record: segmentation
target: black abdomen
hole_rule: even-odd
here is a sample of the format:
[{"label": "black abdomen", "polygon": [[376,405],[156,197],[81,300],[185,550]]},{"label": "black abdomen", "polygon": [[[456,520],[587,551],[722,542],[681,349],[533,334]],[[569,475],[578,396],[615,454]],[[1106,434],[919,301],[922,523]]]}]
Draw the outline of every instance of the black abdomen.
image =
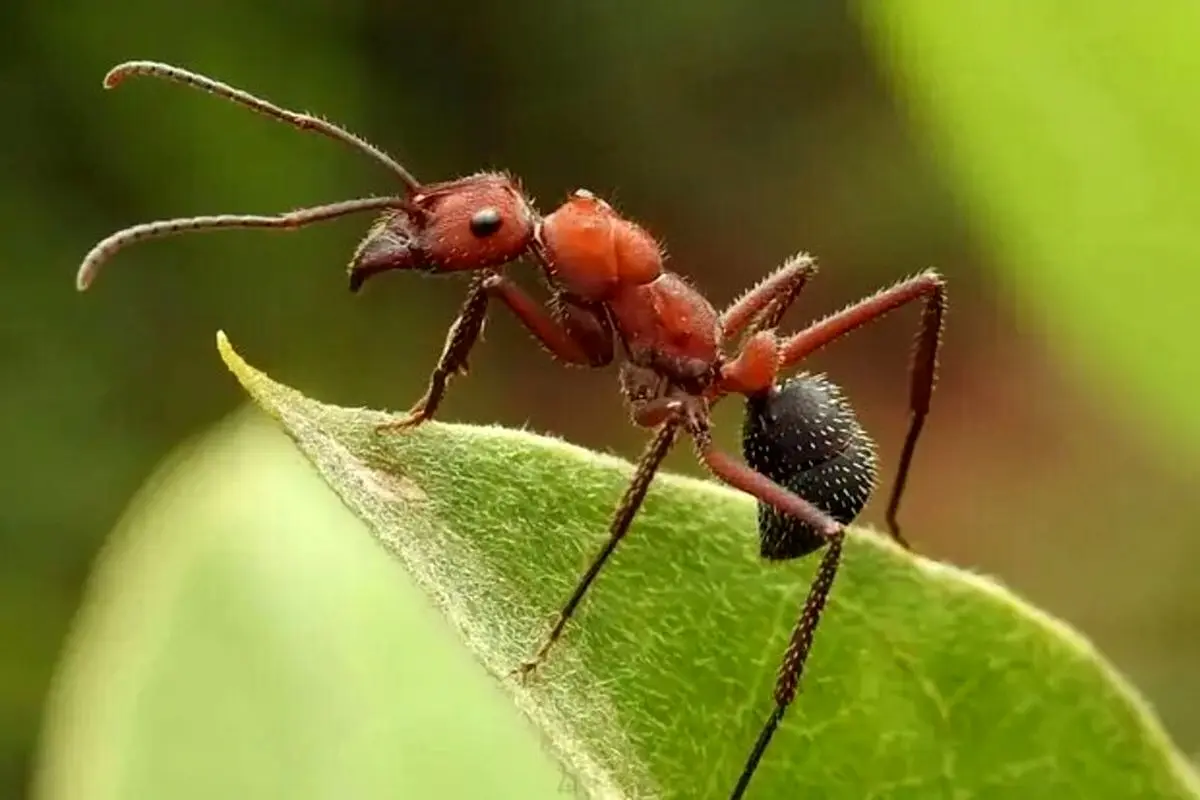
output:
[{"label": "black abdomen", "polygon": [[[847,525],[864,507],[874,487],[877,472],[874,443],[860,425],[853,410],[837,386],[823,377],[803,374],[793,377],[768,392],[748,398],[743,433],[743,454],[749,465]],[[762,557],[774,561],[802,557],[820,548],[825,542],[811,527],[759,501],[758,518]]]}]

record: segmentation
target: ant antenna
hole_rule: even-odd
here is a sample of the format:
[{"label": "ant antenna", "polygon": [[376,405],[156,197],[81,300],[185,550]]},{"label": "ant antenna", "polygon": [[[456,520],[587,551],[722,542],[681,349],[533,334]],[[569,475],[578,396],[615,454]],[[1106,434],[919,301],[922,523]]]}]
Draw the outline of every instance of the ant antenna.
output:
[{"label": "ant antenna", "polygon": [[85,257],[77,275],[76,286],[79,291],[85,291],[94,280],[99,268],[119,251],[132,244],[145,240],[165,237],[188,232],[209,231],[231,228],[279,229],[291,230],[361,212],[401,208],[408,208],[408,199],[393,197],[367,197],[307,208],[272,216],[250,215],[221,215],[171,219],[136,225],[114,233],[97,244]]},{"label": "ant antenna", "polygon": [[348,145],[372,158],[400,178],[412,194],[419,193],[421,185],[412,174],[391,157],[363,139],[332,123],[316,117],[287,110],[247,92],[187,70],[167,64],[149,61],[130,61],[118,65],[110,70],[104,78],[104,87],[111,89],[131,75],[148,75],[179,83],[222,98],[302,130],[319,133]]}]

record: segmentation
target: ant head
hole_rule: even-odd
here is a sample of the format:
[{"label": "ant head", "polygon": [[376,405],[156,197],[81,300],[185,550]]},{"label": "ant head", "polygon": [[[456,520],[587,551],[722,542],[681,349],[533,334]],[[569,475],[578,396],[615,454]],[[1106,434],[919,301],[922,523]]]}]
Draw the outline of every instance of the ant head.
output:
[{"label": "ant head", "polygon": [[601,301],[608,299],[620,285],[643,285],[656,279],[663,272],[662,255],[658,243],[642,228],[623,218],[606,202],[585,189],[579,189],[555,211],[543,220],[537,234],[544,249],[551,275],[571,293],[588,300]]},{"label": "ant head", "polygon": [[153,76],[206,92],[298,129],[328,137],[363,153],[392,173],[406,189],[402,196],[360,198],[273,215],[226,214],[163,220],[126,228],[104,239],[87,254],[77,275],[77,287],[82,290],[90,285],[100,267],[125,246],[141,241],[189,232],[239,228],[290,230],[367,211],[384,212],[357,250],[350,266],[350,287],[357,288],[370,274],[393,269],[418,269],[448,271],[495,266],[518,258],[533,244],[536,214],[512,178],[491,172],[441,184],[423,185],[393,158],[347,130],[314,116],[293,112],[247,92],[181,68],[149,61],[132,61],[117,66],[105,76],[104,86],[111,89],[132,76]]},{"label": "ant head", "polygon": [[[743,454],[749,466],[804,498],[843,524],[849,524],[862,511],[874,487],[877,473],[875,447],[838,387],[821,375],[802,374],[747,399],[745,421],[743,427]],[[758,512],[761,555],[771,560],[803,557],[825,545],[825,539],[809,526],[760,502]]]},{"label": "ant head", "polygon": [[412,269],[437,273],[493,267],[518,259],[533,243],[536,213],[516,182],[509,176],[497,173],[482,173],[454,181],[425,187],[411,197],[409,206],[382,216],[359,245],[349,265],[350,287],[356,291],[369,276],[385,271]]}]

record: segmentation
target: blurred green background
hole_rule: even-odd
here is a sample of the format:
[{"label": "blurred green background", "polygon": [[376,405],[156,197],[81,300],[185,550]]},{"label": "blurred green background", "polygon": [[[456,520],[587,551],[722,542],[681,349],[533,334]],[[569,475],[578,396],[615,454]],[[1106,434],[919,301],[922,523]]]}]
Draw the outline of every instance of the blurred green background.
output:
[{"label": "blurred green background", "polygon": [[[1192,412],[1200,378],[1196,218],[1200,218],[1200,116],[1190,98],[1200,72],[1200,13],[1181,0],[1138,11],[1115,2],[781,2],[600,3],[214,2],[196,5],[13,2],[0,7],[4,107],[0,305],[0,438],[6,443],[0,545],[0,796],[23,796],[30,784],[46,693],[98,553],[134,494],[171,450],[231,414],[243,397],[214,354],[213,333],[222,327],[255,365],[325,401],[403,409],[420,394],[463,289],[461,281],[390,275],[349,296],[343,266],[369,220],[346,220],[297,234],[230,233],[146,244],[121,255],[85,297],[72,289],[77,262],[95,240],[124,225],[177,214],[274,211],[390,189],[386,176],[356,154],[185,89],[146,80],[104,93],[99,80],[113,63],[137,57],[173,61],[349,126],[431,181],[494,166],[517,172],[545,212],[578,185],[597,191],[664,239],[673,264],[723,304],[797,249],[816,253],[824,268],[787,324],[797,325],[928,265],[949,277],[951,305],[939,387],[904,509],[905,528],[923,552],[992,574],[1087,633],[1146,693],[1185,752],[1200,753],[1200,493],[1200,417]],[[532,427],[598,449],[634,456],[643,437],[625,421],[612,374],[563,370],[540,352],[510,318],[496,315],[467,380],[454,384],[444,418]],[[177,540],[211,543],[210,529],[278,536],[262,519],[322,519],[331,502],[306,474],[262,444],[238,459],[281,475],[249,515],[215,519],[191,506],[124,531],[126,540],[148,539],[136,559],[110,559],[91,596],[112,631],[180,631],[188,616],[145,621],[156,575],[179,568]],[[831,349],[814,362],[845,386],[892,464],[906,420],[905,368],[915,315],[908,311]],[[200,608],[313,593],[323,572],[275,565],[295,580],[265,581],[258,573],[274,551],[250,546],[202,566],[220,573]],[[95,658],[69,673],[104,696],[127,635],[91,636]],[[311,551],[309,564],[385,557],[348,534]],[[220,450],[202,447],[172,459],[171,471],[211,470]],[[720,442],[736,448],[740,409],[727,405],[718,417]],[[213,680],[208,661],[155,640],[175,661]],[[218,625],[203,633],[220,654],[246,644]],[[331,612],[304,635],[314,642],[337,625],[353,624]],[[333,701],[329,713],[370,715],[372,704]],[[284,623],[265,611],[247,642]],[[365,591],[330,606],[390,602]],[[862,519],[880,521],[882,491]],[[683,450],[671,467],[698,472]],[[133,590],[142,604],[110,598]]]}]

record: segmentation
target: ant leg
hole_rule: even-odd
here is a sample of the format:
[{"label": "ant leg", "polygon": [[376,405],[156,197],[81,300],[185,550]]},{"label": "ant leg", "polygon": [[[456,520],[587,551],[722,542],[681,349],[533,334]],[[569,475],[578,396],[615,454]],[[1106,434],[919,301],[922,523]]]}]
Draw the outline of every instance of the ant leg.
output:
[{"label": "ant leg", "polygon": [[488,297],[483,285],[486,275],[480,275],[473,279],[467,296],[448,332],[441,355],[432,373],[425,393],[404,416],[378,425],[377,431],[396,431],[416,426],[433,417],[445,393],[450,377],[466,372],[468,355],[482,331],[486,320]]},{"label": "ant leg", "polygon": [[808,524],[821,536],[829,540],[841,534],[843,526],[823,511],[808,501],[742,462],[715,448],[711,440],[711,436],[706,428],[693,425],[688,428],[693,437],[702,463],[721,481],[752,496],[784,513],[794,517]]},{"label": "ant leg", "polygon": [[839,567],[844,536],[844,526],[807,501],[744,464],[714,448],[707,429],[700,427],[691,431],[702,461],[718,478],[772,506],[807,523],[827,541],[826,549],[781,662],[774,691],[775,708],[764,725],[732,793],[731,800],[739,800],[743,795],[789,705],[794,701],[819,622]]},{"label": "ant leg", "polygon": [[914,351],[910,376],[910,420],[886,514],[889,535],[905,548],[911,547],[901,533],[897,515],[917,443],[927,415],[936,378],[936,366],[946,304],[945,281],[937,272],[929,270],[893,286],[827,317],[780,342],[780,370],[793,365],[840,337],[910,302],[923,298],[925,303]]},{"label": "ant leg", "polygon": [[552,357],[569,365],[595,367],[603,367],[610,363],[614,356],[612,328],[606,317],[592,307],[572,303],[560,294],[555,294],[547,305],[540,304],[509,280],[501,275],[493,273],[484,278],[482,287],[489,297],[501,300]]},{"label": "ant leg", "polygon": [[774,328],[808,281],[815,275],[818,269],[815,261],[808,254],[798,254],[787,261],[728,307],[721,315],[720,322],[724,338],[730,339],[745,331],[753,332]]},{"label": "ant leg", "polygon": [[549,633],[544,638],[532,657],[512,671],[525,678],[543,661],[552,646],[560,637],[567,623],[604,565],[628,531],[634,517],[641,506],[650,485],[661,463],[674,444],[679,424],[678,419],[672,419],[663,424],[644,451],[638,462],[633,476],[610,522],[607,541],[596,555],[566,603],[557,615]]},{"label": "ant leg", "polygon": [[414,427],[432,418],[442,400],[451,376],[466,372],[468,356],[484,327],[489,299],[496,298],[505,304],[553,357],[569,364],[601,367],[613,360],[612,333],[607,321],[586,307],[570,304],[558,298],[553,299],[550,311],[540,305],[512,282],[497,273],[484,273],[473,280],[467,297],[448,333],[442,354],[431,376],[426,393],[404,416],[377,426],[378,431],[394,431]]},{"label": "ant leg", "polygon": [[804,667],[812,645],[814,636],[840,564],[844,534],[839,532],[829,541],[780,665],[774,692],[775,708],[768,718],[754,745],[731,796],[731,800],[741,800],[765,752],[787,709],[797,694]]}]

